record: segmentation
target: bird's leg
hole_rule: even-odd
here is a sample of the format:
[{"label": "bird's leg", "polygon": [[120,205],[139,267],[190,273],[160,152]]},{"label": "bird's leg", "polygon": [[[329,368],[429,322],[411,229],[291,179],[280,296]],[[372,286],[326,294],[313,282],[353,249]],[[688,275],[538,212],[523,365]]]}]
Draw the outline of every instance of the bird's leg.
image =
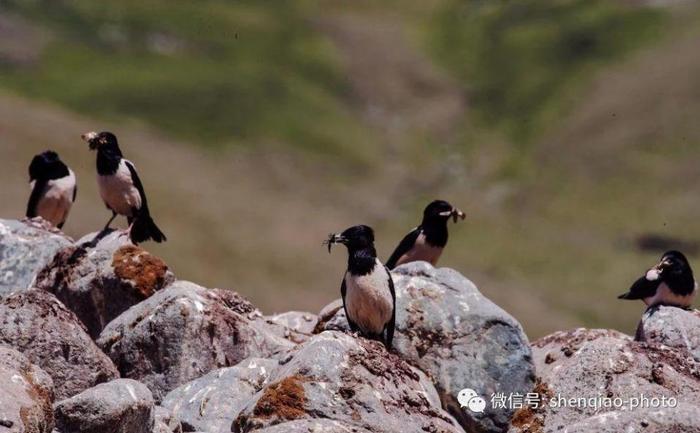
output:
[{"label": "bird's leg", "polygon": [[109,230],[111,224],[117,216],[117,213],[113,211],[112,210],[112,215],[108,222],[106,224],[102,231],[105,232],[108,230]]},{"label": "bird's leg", "polygon": [[120,231],[120,236],[125,236],[130,238],[132,229],[133,229],[134,224],[133,220],[128,227],[127,229],[123,230]]}]

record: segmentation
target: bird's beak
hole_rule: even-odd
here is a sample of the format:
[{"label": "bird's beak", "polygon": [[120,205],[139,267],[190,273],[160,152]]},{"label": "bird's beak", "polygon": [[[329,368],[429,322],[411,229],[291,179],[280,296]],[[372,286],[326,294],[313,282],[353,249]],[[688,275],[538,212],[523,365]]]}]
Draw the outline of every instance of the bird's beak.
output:
[{"label": "bird's beak", "polygon": [[328,239],[323,242],[324,245],[327,245],[329,254],[331,251],[332,245],[338,243],[344,243],[348,240],[345,238],[340,234],[330,234],[328,238]]},{"label": "bird's beak", "polygon": [[453,221],[456,223],[458,219],[462,219],[463,221],[466,217],[466,214],[459,209],[458,208],[454,208],[451,210],[440,213],[441,216],[452,217]]},{"label": "bird's beak", "polygon": [[672,265],[671,261],[667,260],[663,260],[654,267],[660,271],[663,271]]},{"label": "bird's beak", "polygon": [[81,138],[89,144],[89,146],[90,150],[94,150],[98,147],[98,143],[96,139],[98,135],[96,132],[92,131],[88,132],[81,135]]}]

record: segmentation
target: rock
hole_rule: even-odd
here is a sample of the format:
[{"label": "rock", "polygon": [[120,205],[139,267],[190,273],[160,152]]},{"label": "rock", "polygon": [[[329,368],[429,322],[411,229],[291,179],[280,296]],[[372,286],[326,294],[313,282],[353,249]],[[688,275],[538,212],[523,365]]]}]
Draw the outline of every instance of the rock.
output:
[{"label": "rock", "polygon": [[75,396],[57,403],[54,410],[57,429],[62,433],[152,433],[154,425],[154,402],[151,394],[146,386],[136,381],[128,379],[120,379],[99,385]]},{"label": "rock", "polygon": [[[468,387],[488,401],[496,393],[529,393],[534,387],[534,367],[527,338],[518,321],[482,295],[473,283],[454,270],[443,268],[437,269],[425,262],[413,262],[398,267],[392,272],[397,295],[397,319],[394,346],[401,356],[428,374],[432,379],[440,395],[443,407],[457,419],[465,430],[479,432],[502,432],[508,425],[514,411],[507,408],[494,408],[489,403],[483,413],[475,413],[461,408],[457,400],[459,391]],[[325,329],[347,329],[347,322],[342,307],[325,325]]]},{"label": "rock", "polygon": [[37,289],[29,289],[28,291],[15,293],[0,300],[0,342],[22,352],[33,363],[39,366],[52,377],[57,399],[65,399],[100,383],[118,378],[119,374],[111,360],[96,346],[77,317],[62,304],[50,293]]},{"label": "rock", "polygon": [[132,306],[142,301],[174,281],[174,276],[162,260],[139,247],[132,245],[127,237],[122,235],[117,231],[113,231],[101,238],[96,238],[97,234],[88,235],[75,244],[61,249],[51,262],[43,268],[37,277],[36,286],[52,293],[79,317],[87,328],[92,338],[96,338],[107,323]]},{"label": "rock", "polygon": [[650,308],[644,313],[638,329],[636,339],[644,342],[662,344],[667,346],[686,350],[693,356],[696,361],[700,361],[700,311],[696,310],[691,311],[673,307],[660,306]]},{"label": "rock", "polygon": [[[641,431],[662,432],[700,432],[700,420],[697,416],[697,408],[700,404],[700,365],[685,351],[659,345],[633,341],[630,337],[616,331],[577,329],[572,331],[556,333],[533,342],[533,353],[539,380],[536,390],[542,397],[543,404],[536,408],[523,409],[516,414],[510,433],[521,433],[537,431],[599,432]],[[563,404],[561,400],[570,398],[592,399],[590,403]],[[694,406],[695,417],[688,419],[688,411]],[[645,429],[634,421],[647,423]]]},{"label": "rock", "polygon": [[[328,323],[336,318],[337,314],[343,307],[343,302],[341,298],[339,298],[322,308],[318,315],[318,322],[314,330],[314,333],[319,333],[325,330],[343,330],[347,329],[347,322],[345,325],[339,324],[328,325]],[[339,321],[345,318],[343,314],[342,318],[338,318]]]},{"label": "rock", "polygon": [[235,365],[244,359],[251,357],[267,358],[273,355],[284,352],[295,346],[296,334],[286,328],[266,322],[259,311],[235,292],[217,289],[207,289],[189,282],[179,281],[123,313],[106,327],[98,339],[98,344],[114,361],[122,376],[139,380],[149,386],[157,402],[161,402],[166,393],[213,370]]},{"label": "rock", "polygon": [[302,419],[275,425],[255,431],[255,433],[351,433],[371,433],[371,431],[366,429],[332,420],[320,419]]},{"label": "rock", "polygon": [[608,412],[588,418],[581,422],[568,426],[564,432],[568,433],[618,433],[623,432],[658,433],[700,433],[697,405],[680,404],[675,408],[643,409]]},{"label": "rock", "polygon": [[260,391],[264,385],[268,383],[269,376],[278,368],[278,362],[273,360],[256,358],[250,358],[232,367],[216,370],[200,378],[179,387],[167,394],[162,404],[166,408],[179,418],[187,431],[201,430],[216,433],[228,433],[233,421],[253,395]]},{"label": "rock", "polygon": [[295,311],[288,312],[266,317],[266,319],[272,322],[286,327],[302,334],[312,334],[319,320],[317,316],[311,313]]},{"label": "rock", "polygon": [[57,251],[71,244],[71,240],[41,218],[30,220],[20,221],[0,219],[0,297],[15,291],[23,290],[32,286],[36,275],[45,265],[51,261]]},{"label": "rock", "polygon": [[[327,431],[343,431],[341,427],[350,426],[352,431],[389,432],[461,432],[452,418],[440,408],[435,389],[419,372],[397,356],[386,351],[381,343],[353,337],[340,332],[328,331],[315,336],[297,348],[285,364],[272,373],[268,384],[252,398],[231,426],[231,431],[241,433],[254,431],[295,431],[315,425],[333,427]],[[288,430],[273,426],[283,423],[288,424]]]},{"label": "rock", "polygon": [[154,415],[155,420],[153,433],[182,433],[183,431],[182,426],[178,418],[171,413],[168,409],[156,405]]},{"label": "rock", "polygon": [[6,347],[0,346],[0,432],[5,433],[50,433],[54,426],[52,404],[54,396],[52,379],[38,367],[30,363],[21,353]]}]

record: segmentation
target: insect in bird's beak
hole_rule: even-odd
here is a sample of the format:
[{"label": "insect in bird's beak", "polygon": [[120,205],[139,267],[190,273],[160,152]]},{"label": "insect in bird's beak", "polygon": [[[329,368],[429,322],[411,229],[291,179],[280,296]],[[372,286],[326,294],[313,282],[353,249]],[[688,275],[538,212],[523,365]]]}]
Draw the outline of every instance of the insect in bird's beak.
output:
[{"label": "insect in bird's beak", "polygon": [[323,245],[327,245],[329,254],[331,253],[331,249],[333,244],[338,243],[344,243],[346,240],[342,235],[338,234],[331,233],[327,239],[323,242]]},{"label": "insect in bird's beak", "polygon": [[457,208],[453,208],[452,212],[451,210],[451,215],[453,219],[453,222],[456,223],[458,219],[464,220],[466,218],[466,214],[459,209]]},{"label": "insect in bird's beak", "polygon": [[98,147],[98,143],[96,139],[98,135],[96,132],[92,131],[82,134],[81,133],[81,138],[89,144],[89,146],[90,150],[94,150]]},{"label": "insect in bird's beak", "polygon": [[440,215],[446,217],[451,217],[455,223],[456,223],[458,219],[465,219],[466,216],[464,212],[463,212],[457,208],[454,208],[448,211],[441,212]]}]

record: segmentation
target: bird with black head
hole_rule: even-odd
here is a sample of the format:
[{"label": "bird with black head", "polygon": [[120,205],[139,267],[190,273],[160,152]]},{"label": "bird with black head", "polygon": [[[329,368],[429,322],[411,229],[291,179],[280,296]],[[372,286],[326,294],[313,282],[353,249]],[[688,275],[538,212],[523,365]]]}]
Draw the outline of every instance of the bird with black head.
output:
[{"label": "bird with black head", "polygon": [[25,217],[32,218],[39,216],[60,229],[64,226],[77,195],[77,183],[75,174],[60,158],[56,152],[49,150],[35,156],[32,160],[28,169],[29,173],[31,192],[26,209]]},{"label": "bird with black head", "polygon": [[156,242],[162,242],[168,240],[155,223],[151,217],[145,192],[143,186],[133,163],[124,158],[115,135],[109,132],[90,132],[80,135],[89,145],[89,149],[97,151],[96,165],[98,186],[101,197],[108,209],[113,212],[103,231],[107,230],[117,215],[127,216],[129,227],[124,233],[129,236],[132,242],[136,244],[152,239]]},{"label": "bird with black head", "polygon": [[679,251],[672,250],[664,253],[659,262],[634,282],[629,291],[619,296],[618,299],[633,300],[641,299],[648,307],[661,305],[668,306],[674,306],[682,308],[689,308],[693,303],[697,289],[697,284],[694,278],[692,269],[685,255]]},{"label": "bird with black head", "polygon": [[394,334],[396,314],[395,310],[396,298],[393,280],[389,271],[378,259],[374,245],[374,234],[373,229],[365,225],[359,225],[348,228],[341,233],[331,234],[324,243],[328,246],[329,254],[333,244],[341,244],[346,246],[348,253],[348,263],[341,285],[341,295],[346,316],[352,332],[359,332],[366,337],[382,341],[389,350],[391,348]]},{"label": "bird with black head", "polygon": [[425,207],[421,224],[406,235],[396,248],[386,263],[388,268],[392,269],[402,264],[417,261],[426,261],[435,266],[442,254],[448,240],[447,222],[451,219],[456,223],[459,219],[463,220],[466,216],[461,210],[453,206],[449,202],[442,200],[435,200]]}]

